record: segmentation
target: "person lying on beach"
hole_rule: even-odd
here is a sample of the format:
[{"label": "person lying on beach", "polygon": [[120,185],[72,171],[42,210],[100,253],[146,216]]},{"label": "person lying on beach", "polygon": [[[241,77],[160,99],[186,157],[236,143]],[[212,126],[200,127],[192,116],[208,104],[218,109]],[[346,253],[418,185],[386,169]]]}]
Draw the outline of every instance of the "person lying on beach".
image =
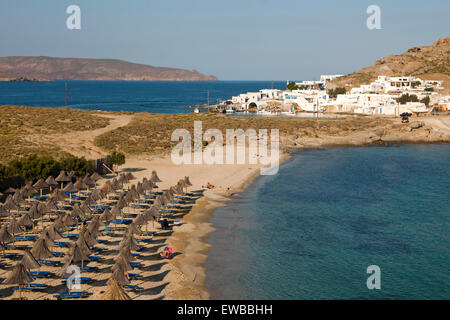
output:
[{"label": "person lying on beach", "polygon": [[167,258],[167,259],[171,257],[171,251],[169,247],[165,247],[162,253],[160,253],[160,256],[163,258]]},{"label": "person lying on beach", "polygon": [[226,191],[226,196],[232,196],[233,194],[231,191],[231,187],[228,187]]},{"label": "person lying on beach", "polygon": [[213,189],[216,187],[213,185],[209,183],[211,182],[208,182],[206,186],[202,186],[202,188],[204,188],[205,190],[205,188],[209,189]]}]

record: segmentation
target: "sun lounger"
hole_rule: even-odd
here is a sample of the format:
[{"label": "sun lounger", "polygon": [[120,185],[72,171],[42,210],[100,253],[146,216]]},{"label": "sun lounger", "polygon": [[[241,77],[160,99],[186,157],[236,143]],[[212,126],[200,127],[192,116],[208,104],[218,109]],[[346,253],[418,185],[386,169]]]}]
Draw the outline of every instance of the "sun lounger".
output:
[{"label": "sun lounger", "polygon": [[79,234],[62,234],[60,235],[64,238],[75,238],[79,236]]},{"label": "sun lounger", "polygon": [[47,288],[47,285],[45,284],[36,284],[30,283],[32,284],[26,284],[23,286],[14,287],[13,290],[18,291],[16,290],[23,291],[33,291],[31,292],[41,291]]},{"label": "sun lounger", "polygon": [[125,225],[131,224],[133,220],[129,219],[116,219],[112,221],[112,223],[123,224],[127,224]]},{"label": "sun lounger", "polygon": [[107,240],[103,239],[97,239],[97,242],[101,244],[104,243],[109,242]]},{"label": "sun lounger", "polygon": [[175,210],[165,209],[160,210],[161,213],[177,213],[177,211]]},{"label": "sun lounger", "polygon": [[26,245],[5,245],[5,248],[8,249],[24,250],[28,249],[30,247]]},{"label": "sun lounger", "polygon": [[153,239],[146,239],[140,238],[136,238],[137,241],[140,242],[150,243],[152,240]]},{"label": "sun lounger", "polygon": [[153,231],[142,231],[138,233],[141,235],[148,236],[152,236],[156,233]]},{"label": "sun lounger", "polygon": [[100,269],[97,267],[91,267],[85,266],[79,269],[82,271],[87,272],[96,272]]},{"label": "sun lounger", "polygon": [[108,227],[108,231],[124,231],[127,229],[124,227],[119,227],[121,226],[117,227],[111,226],[112,227]]},{"label": "sun lounger", "polygon": [[69,246],[69,242],[55,242],[55,246],[63,248],[65,248]]},{"label": "sun lounger", "polygon": [[0,257],[3,258],[8,258],[13,259],[17,257],[19,255],[16,253],[0,253]]},{"label": "sun lounger", "polygon": [[2,267],[6,266],[6,263],[2,262],[0,262],[0,268],[4,268]]},{"label": "sun lounger", "polygon": [[[86,284],[92,281],[92,278],[88,277],[81,277],[77,278],[74,278],[72,279],[74,284]],[[65,284],[69,278],[70,277],[67,277],[63,279],[62,282],[63,283]]]},{"label": "sun lounger", "polygon": [[19,237],[19,235],[15,237],[17,241],[34,241],[39,237],[35,235],[25,235],[27,236],[20,235]]},{"label": "sun lounger", "polygon": [[70,292],[72,293],[67,292],[55,295],[54,296],[55,298],[64,299],[72,299],[83,298],[89,296],[89,292],[85,291],[81,291],[83,292]]},{"label": "sun lounger", "polygon": [[38,260],[39,264],[47,266],[56,266],[60,264],[60,262],[59,261],[49,260]]},{"label": "sun lounger", "polygon": [[90,207],[93,209],[99,209],[104,210],[110,207],[106,205],[94,205]]},{"label": "sun lounger", "polygon": [[134,268],[135,268],[140,265],[140,262],[130,262],[131,267]]},{"label": "sun lounger", "polygon": [[136,285],[127,285],[123,286],[124,290],[129,291],[135,291],[142,290],[143,288]]},{"label": "sun lounger", "polygon": [[122,217],[127,218],[136,218],[137,216],[137,214],[131,213],[124,213],[123,212]]},{"label": "sun lounger", "polygon": [[89,256],[90,261],[97,261],[101,258],[99,256]]},{"label": "sun lounger", "polygon": [[64,254],[64,252],[54,252],[52,253],[56,256],[54,257],[62,257]]},{"label": "sun lounger", "polygon": [[136,280],[139,276],[138,274],[132,273],[128,273],[128,276],[129,280]]},{"label": "sun lounger", "polygon": [[51,276],[51,273],[47,271],[34,271],[30,272],[30,273],[33,278],[47,278]]}]

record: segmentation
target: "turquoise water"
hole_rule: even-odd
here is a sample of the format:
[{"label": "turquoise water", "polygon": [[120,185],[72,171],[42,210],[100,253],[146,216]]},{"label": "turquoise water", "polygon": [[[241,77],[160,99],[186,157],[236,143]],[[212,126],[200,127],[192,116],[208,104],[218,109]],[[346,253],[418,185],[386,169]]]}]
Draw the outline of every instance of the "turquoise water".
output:
[{"label": "turquoise water", "polygon": [[[268,88],[285,89],[286,83],[279,81],[226,81],[200,82],[163,82],[141,81],[68,81],[68,107],[79,109],[89,109],[109,111],[122,111],[162,113],[191,113],[193,109],[185,109],[189,105],[208,103],[208,90],[210,104],[229,99],[233,96],[248,92],[253,92]],[[0,105],[18,105],[52,107],[65,107],[65,81],[54,81],[52,82],[0,82]]]},{"label": "turquoise water", "polygon": [[[291,160],[283,165],[277,175],[258,178],[244,193],[237,195],[230,205],[216,210],[211,221],[216,229],[207,240],[212,246],[206,265],[207,283],[213,299],[450,299],[450,200],[450,145],[401,145],[396,147],[333,148],[325,150],[312,150],[299,153]],[[369,265],[378,265],[381,270],[381,290],[369,290],[366,285]]]}]

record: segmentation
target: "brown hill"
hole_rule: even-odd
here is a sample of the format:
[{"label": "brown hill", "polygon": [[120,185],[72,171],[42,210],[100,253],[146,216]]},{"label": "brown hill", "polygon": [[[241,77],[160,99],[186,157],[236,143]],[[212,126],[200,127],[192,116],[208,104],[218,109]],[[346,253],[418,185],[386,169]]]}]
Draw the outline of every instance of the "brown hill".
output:
[{"label": "brown hill", "polygon": [[108,59],[91,59],[41,57],[0,57],[0,73],[6,73],[15,77],[34,78],[52,80],[135,80],[158,81],[214,81],[218,79],[214,76],[207,76],[202,74],[195,70],[187,70],[152,66],[132,63],[120,60]]},{"label": "brown hill", "polygon": [[429,46],[414,47],[409,49],[404,53],[400,55],[393,55],[377,60],[373,66],[366,67],[361,70],[339,78],[329,84],[329,88],[342,87],[357,87],[363,84],[368,84],[374,80],[380,75],[397,76],[417,76],[424,80],[443,80],[447,90],[450,90],[450,35],[445,38],[435,41],[433,45]]}]

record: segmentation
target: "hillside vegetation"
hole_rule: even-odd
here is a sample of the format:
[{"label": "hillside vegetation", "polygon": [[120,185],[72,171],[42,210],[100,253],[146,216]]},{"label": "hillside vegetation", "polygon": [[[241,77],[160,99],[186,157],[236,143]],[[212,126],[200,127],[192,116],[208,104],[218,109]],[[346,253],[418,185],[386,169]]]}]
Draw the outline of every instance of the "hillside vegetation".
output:
[{"label": "hillside vegetation", "polygon": [[411,48],[401,55],[393,55],[377,60],[374,65],[366,67],[361,70],[339,78],[333,81],[329,85],[330,88],[341,87],[357,87],[363,84],[367,84],[376,79],[379,75],[396,76],[415,76],[425,80],[441,80],[446,82],[444,83],[446,90],[450,90],[450,36],[437,40],[430,46],[420,46]]}]

